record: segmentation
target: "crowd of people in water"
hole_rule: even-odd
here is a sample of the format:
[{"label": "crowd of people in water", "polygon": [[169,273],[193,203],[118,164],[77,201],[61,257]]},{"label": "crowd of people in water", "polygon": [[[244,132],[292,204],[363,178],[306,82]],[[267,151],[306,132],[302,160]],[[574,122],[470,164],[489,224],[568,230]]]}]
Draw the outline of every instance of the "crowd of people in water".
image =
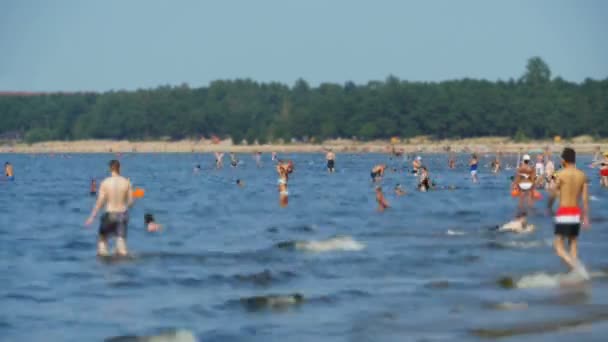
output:
[{"label": "crowd of people in water", "polygon": [[[581,227],[585,228],[589,227],[589,209],[588,178],[582,170],[576,167],[576,152],[571,148],[564,148],[560,156],[560,164],[556,167],[552,159],[553,155],[548,149],[534,156],[519,153],[516,164],[503,166],[501,160],[502,154],[498,152],[488,167],[495,174],[504,170],[512,172],[511,195],[518,199],[517,211],[513,220],[495,228],[500,232],[527,233],[534,231],[534,226],[528,223],[527,218],[530,209],[542,196],[538,190],[544,190],[548,193],[547,208],[554,218],[554,248],[556,253],[571,270],[577,270],[583,277],[589,278],[578,260],[577,241]],[[90,196],[98,196],[94,206],[85,224],[90,226],[103,209],[98,232],[97,253],[101,256],[110,255],[108,244],[109,238],[116,238],[116,255],[127,255],[128,251],[126,242],[129,219],[129,209],[135,202],[137,198],[130,180],[121,175],[119,160],[110,160],[109,167],[110,175],[98,185],[95,179],[90,180]],[[402,151],[398,151],[393,148],[390,153],[392,158],[401,157],[412,165],[404,169],[418,179],[416,189],[421,192],[426,192],[439,189],[431,177],[429,167],[425,165],[421,156],[404,155]],[[272,153],[272,157],[278,177],[277,183],[278,187],[279,205],[284,208],[288,205],[289,189],[288,191],[289,177],[295,170],[294,161],[279,159],[276,153]],[[380,212],[391,207],[384,194],[380,183],[388,167],[386,163],[373,165],[370,173],[371,181],[375,186],[375,198]],[[602,154],[598,147],[590,167],[599,170],[600,186],[608,188],[608,152]],[[474,153],[469,157],[468,166],[471,183],[478,183],[479,157]],[[336,171],[336,153],[326,148],[325,153],[327,172],[331,174]],[[148,231],[153,232],[161,230],[162,226],[156,222],[152,213],[147,212],[144,216],[144,223]],[[15,181],[14,167],[7,161],[5,167],[5,180]],[[452,169],[457,168],[455,154],[449,150],[447,168]],[[215,168],[223,168],[224,153],[215,152]],[[408,194],[399,183],[394,186],[394,194],[399,197]],[[230,153],[230,167],[237,168],[240,162],[235,153]],[[261,152],[256,152],[253,156],[257,167],[262,167]],[[236,179],[236,185],[242,188],[245,184],[244,180]],[[200,165],[195,165],[194,173],[202,172]],[[558,209],[553,213],[554,201],[559,201]],[[444,189],[452,190],[456,188],[451,186]]]}]

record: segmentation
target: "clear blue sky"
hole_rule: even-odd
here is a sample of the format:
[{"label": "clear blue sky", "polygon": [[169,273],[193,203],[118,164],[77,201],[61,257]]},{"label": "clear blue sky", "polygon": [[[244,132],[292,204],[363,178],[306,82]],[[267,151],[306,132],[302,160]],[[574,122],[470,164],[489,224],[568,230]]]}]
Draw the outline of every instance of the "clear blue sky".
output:
[{"label": "clear blue sky", "polygon": [[391,73],[404,80],[435,81],[467,77],[494,80],[520,77],[530,56],[540,56],[548,63],[554,74],[578,83],[586,78],[603,79],[608,77],[608,0],[443,0],[392,0],[241,0],[189,1],[173,0],[108,0],[92,1],[70,0],[0,0],[0,90],[51,91],[134,89],[186,82],[193,86],[203,86],[216,79],[250,78],[259,81],[278,81],[292,85],[300,77],[315,85],[324,82],[333,82],[381,80]]}]

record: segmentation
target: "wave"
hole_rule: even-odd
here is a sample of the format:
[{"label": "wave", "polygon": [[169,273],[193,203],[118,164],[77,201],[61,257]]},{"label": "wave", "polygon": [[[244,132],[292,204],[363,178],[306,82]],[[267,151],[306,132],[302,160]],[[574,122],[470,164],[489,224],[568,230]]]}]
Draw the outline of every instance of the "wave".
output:
[{"label": "wave", "polygon": [[461,231],[454,230],[448,229],[446,233],[446,235],[453,236],[459,236],[466,235],[466,233]]},{"label": "wave", "polygon": [[295,241],[282,242],[276,245],[277,247],[282,248],[294,249],[304,251],[316,253],[336,251],[362,251],[366,246],[349,236],[338,236],[323,240]]},{"label": "wave", "polygon": [[[587,281],[579,272],[573,271],[574,272],[552,274],[541,272],[523,276],[519,278],[505,277],[499,279],[498,284],[504,288],[518,288],[522,289],[537,288],[551,288],[575,286],[582,285]],[[590,272],[589,275],[591,280],[608,276],[608,273],[599,271],[597,272]]]},{"label": "wave", "polygon": [[106,342],[196,342],[197,340],[195,336],[191,331],[178,329],[179,330],[173,330],[162,332],[158,334],[154,335],[139,336],[135,335],[127,335],[107,338],[103,340]]}]

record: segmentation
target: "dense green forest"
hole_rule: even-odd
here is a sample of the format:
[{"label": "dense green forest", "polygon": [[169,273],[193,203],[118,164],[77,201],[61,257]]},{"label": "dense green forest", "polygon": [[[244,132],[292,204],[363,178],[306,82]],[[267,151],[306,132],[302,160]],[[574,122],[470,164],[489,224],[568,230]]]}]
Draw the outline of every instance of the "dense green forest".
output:
[{"label": "dense green forest", "polygon": [[405,138],[421,135],[430,135],[437,138],[457,138],[487,136],[511,136],[517,139],[550,137],[557,135],[568,137],[585,134],[600,137],[608,137],[608,80],[586,80],[579,84],[552,77],[549,67],[541,58],[530,58],[521,78],[495,82],[467,79],[439,82],[410,82],[390,76],[383,81],[373,81],[360,85],[349,82],[341,84],[324,83],[312,88],[305,80],[299,80],[291,87],[278,83],[259,83],[252,80],[220,80],[212,82],[208,87],[192,88],[186,85],[131,91],[113,91],[102,93],[46,94],[23,96],[0,95],[0,133],[19,135],[29,142],[52,140],[72,140],[93,138],[143,140],[166,138],[175,139],[208,137],[215,135],[249,143],[296,139],[358,138],[364,140],[397,136]]}]

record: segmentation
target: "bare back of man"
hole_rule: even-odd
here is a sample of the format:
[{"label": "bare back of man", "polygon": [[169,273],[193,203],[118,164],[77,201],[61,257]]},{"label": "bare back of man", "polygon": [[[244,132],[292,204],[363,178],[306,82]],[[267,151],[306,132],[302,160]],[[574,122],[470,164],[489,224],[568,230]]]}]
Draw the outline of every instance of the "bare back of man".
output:
[{"label": "bare back of man", "polygon": [[126,243],[128,220],[129,220],[128,211],[129,207],[133,204],[133,195],[130,181],[126,178],[120,175],[120,164],[117,160],[110,161],[111,176],[105,179],[101,184],[99,188],[97,201],[90,216],[85,225],[90,225],[93,221],[100,209],[105,206],[105,213],[101,216],[98,236],[97,251],[98,255],[103,256],[109,255],[108,245],[108,241],[110,237],[116,236],[116,253],[119,255],[127,255],[128,251]]},{"label": "bare back of man", "polygon": [[[572,269],[578,268],[578,257],[577,240],[582,220],[583,228],[588,227],[588,193],[587,178],[585,173],[575,167],[574,162],[574,150],[570,149],[565,149],[562,157],[564,165],[564,169],[557,174],[556,179],[555,188],[551,195],[549,202],[549,208],[551,208],[556,198],[559,198],[559,207],[555,214],[555,232],[554,247],[557,255]],[[565,251],[564,243],[567,239],[569,246],[569,253]],[[581,210],[580,205],[582,201],[583,209]]]}]

